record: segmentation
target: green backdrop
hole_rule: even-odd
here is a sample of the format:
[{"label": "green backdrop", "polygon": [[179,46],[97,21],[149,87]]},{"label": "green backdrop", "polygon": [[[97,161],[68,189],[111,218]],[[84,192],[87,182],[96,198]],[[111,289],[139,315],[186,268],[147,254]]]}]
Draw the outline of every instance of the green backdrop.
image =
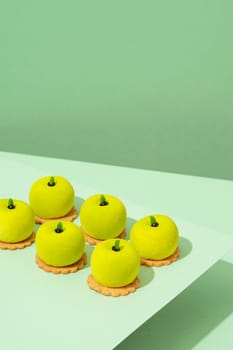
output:
[{"label": "green backdrop", "polygon": [[220,178],[233,179],[232,151],[233,105],[233,61],[232,20],[233,2],[229,0],[194,1],[180,0],[146,0],[142,1],[124,0],[115,1],[107,0],[91,1],[85,0],[51,1],[12,0],[1,4],[0,79],[0,146],[1,150],[103,163]]}]

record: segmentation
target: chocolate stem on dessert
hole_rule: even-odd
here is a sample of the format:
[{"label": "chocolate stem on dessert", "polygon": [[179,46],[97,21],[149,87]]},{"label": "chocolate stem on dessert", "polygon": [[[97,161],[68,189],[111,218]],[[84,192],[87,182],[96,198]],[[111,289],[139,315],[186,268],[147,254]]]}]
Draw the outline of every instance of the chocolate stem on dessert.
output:
[{"label": "chocolate stem on dessert", "polygon": [[100,206],[104,206],[108,205],[108,202],[106,200],[104,195],[101,195],[100,198]]},{"label": "chocolate stem on dessert", "polygon": [[154,216],[150,216],[150,223],[152,227],[157,227],[159,225]]},{"label": "chocolate stem on dessert", "polygon": [[120,251],[120,240],[118,239],[119,240],[115,240],[115,243],[113,247],[112,246],[112,250],[116,251],[116,252]]},{"label": "chocolate stem on dessert", "polygon": [[62,233],[63,231],[63,226],[61,222],[60,221],[57,225],[56,229],[55,230],[56,233]]},{"label": "chocolate stem on dessert", "polygon": [[13,200],[14,199],[9,198],[8,203],[8,209],[14,209],[15,207]]},{"label": "chocolate stem on dessert", "polygon": [[55,186],[55,181],[53,176],[51,176],[49,182],[48,181],[48,186],[53,187],[51,186]]}]

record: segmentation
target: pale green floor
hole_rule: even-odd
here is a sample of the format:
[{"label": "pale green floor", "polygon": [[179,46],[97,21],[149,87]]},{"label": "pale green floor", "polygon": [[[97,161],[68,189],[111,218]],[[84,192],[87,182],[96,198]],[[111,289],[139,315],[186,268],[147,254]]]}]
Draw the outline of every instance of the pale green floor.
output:
[{"label": "pale green floor", "polygon": [[[233,313],[233,304],[232,300],[233,290],[233,280],[228,277],[233,275],[233,265],[222,260],[217,263],[207,272],[203,275],[158,313],[149,320],[118,346],[116,350],[125,350],[138,349],[149,350],[156,349],[163,350],[167,349],[178,350],[189,350],[198,345],[211,332],[229,316]],[[232,345],[232,332],[230,331],[225,334],[221,334],[219,343],[226,349],[230,349]],[[212,350],[219,349],[217,344],[213,345]],[[231,342],[225,343],[227,336]],[[210,349],[210,343],[206,348]]]}]

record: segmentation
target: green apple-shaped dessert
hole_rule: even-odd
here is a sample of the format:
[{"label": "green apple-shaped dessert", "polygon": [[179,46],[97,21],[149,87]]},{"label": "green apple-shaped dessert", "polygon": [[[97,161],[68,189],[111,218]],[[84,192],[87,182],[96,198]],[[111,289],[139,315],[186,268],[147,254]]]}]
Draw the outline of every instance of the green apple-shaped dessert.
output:
[{"label": "green apple-shaped dessert", "polygon": [[89,236],[95,239],[100,240],[115,238],[124,233],[126,222],[126,209],[124,205],[121,200],[114,196],[108,194],[104,195],[96,194],[86,199],[81,208],[80,213],[80,220],[81,226],[84,232]]},{"label": "green apple-shaped dessert", "polygon": [[[77,271],[80,268],[86,263],[86,256],[84,252],[85,243],[83,234],[80,229],[75,223],[67,221],[48,221],[40,226],[37,232],[36,239],[36,251],[37,253],[36,260],[39,266],[50,272],[59,273],[65,273]],[[79,262],[83,262],[80,267]]]},{"label": "green apple-shaped dessert", "polygon": [[166,259],[171,256],[176,252],[178,245],[178,229],[174,221],[169,217],[165,215],[157,214],[155,215],[147,216],[141,219],[134,224],[130,232],[130,240],[138,252],[142,259],[157,260],[161,260]]},{"label": "green apple-shaped dessert", "polygon": [[34,182],[30,189],[29,198],[30,203],[36,215],[37,221],[38,223],[42,223],[48,220],[62,218],[63,220],[67,220],[72,221],[77,215],[77,213],[72,213],[76,215],[70,217],[68,213],[71,213],[74,208],[74,190],[72,186],[68,180],[61,176],[46,176],[41,178]]},{"label": "green apple-shaped dessert", "polygon": [[92,254],[90,263],[92,274],[88,279],[88,283],[91,288],[99,291],[98,288],[92,288],[90,277],[95,279],[98,285],[105,286],[107,291],[112,288],[113,288],[113,294],[105,294],[114,296],[114,291],[118,291],[118,288],[125,287],[129,285],[136,280],[139,271],[140,265],[140,260],[139,256],[137,252],[130,242],[123,239],[109,239],[99,243],[95,248]]},{"label": "green apple-shaped dessert", "polygon": [[0,248],[5,249],[10,249],[23,248],[31,244],[34,240],[34,232],[33,234],[35,219],[33,211],[29,205],[23,201],[15,199],[0,199]]}]

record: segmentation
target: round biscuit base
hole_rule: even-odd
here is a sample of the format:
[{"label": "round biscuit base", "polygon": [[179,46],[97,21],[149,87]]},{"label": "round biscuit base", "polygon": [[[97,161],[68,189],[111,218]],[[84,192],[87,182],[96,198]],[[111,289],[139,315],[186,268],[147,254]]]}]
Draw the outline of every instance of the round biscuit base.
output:
[{"label": "round biscuit base", "polygon": [[33,232],[29,237],[22,241],[18,242],[6,242],[0,241],[0,249],[6,249],[11,250],[22,249],[31,245],[35,240],[35,233]]},{"label": "round biscuit base", "polygon": [[170,256],[164,259],[160,260],[145,259],[143,258],[140,259],[141,265],[144,265],[150,267],[156,266],[154,267],[159,267],[163,266],[168,265],[176,261],[180,255],[180,250],[178,246],[174,253]]},{"label": "round biscuit base", "polygon": [[54,266],[46,264],[37,254],[36,257],[36,262],[38,266],[42,269],[47,272],[51,272],[55,274],[66,274],[75,272],[83,268],[84,266],[87,262],[87,256],[85,252],[84,252],[82,256],[76,263],[66,266]]},{"label": "round biscuit base", "polygon": [[116,297],[121,296],[125,296],[136,291],[136,290],[139,286],[140,282],[138,277],[136,277],[134,281],[127,285],[122,287],[108,287],[101,284],[97,282],[93,275],[92,274],[88,276],[87,282],[90,288],[106,296],[111,296]]},{"label": "round biscuit base", "polygon": [[42,224],[49,221],[63,220],[66,221],[72,221],[77,218],[78,214],[78,212],[76,208],[72,208],[70,212],[64,216],[63,217],[53,218],[43,218],[37,215],[35,215],[35,223],[38,224]]},{"label": "round biscuit base", "polygon": [[[105,241],[102,239],[97,239],[93,237],[92,237],[85,232],[82,226],[81,229],[84,235],[85,241],[91,245],[97,245],[99,243]],[[120,238],[124,239],[126,237],[126,233],[125,228],[120,234],[120,235],[116,237],[112,237],[115,238]]]}]

